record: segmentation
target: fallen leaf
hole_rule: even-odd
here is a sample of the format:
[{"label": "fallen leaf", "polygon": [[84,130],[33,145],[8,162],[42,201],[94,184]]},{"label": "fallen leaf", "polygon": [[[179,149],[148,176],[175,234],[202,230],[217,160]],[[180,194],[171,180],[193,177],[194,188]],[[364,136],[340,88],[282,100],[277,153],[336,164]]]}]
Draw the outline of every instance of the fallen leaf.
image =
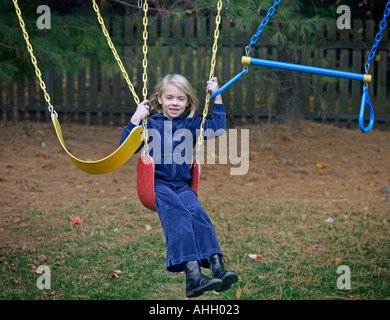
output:
[{"label": "fallen leaf", "polygon": [[38,257],[37,256],[39,262],[42,262],[46,260],[47,259],[45,255],[41,254],[39,254]]},{"label": "fallen leaf", "polygon": [[80,225],[83,223],[83,219],[81,219],[81,218],[77,216],[78,217],[74,217],[71,221],[70,224],[73,225],[77,224]]},{"label": "fallen leaf", "polygon": [[295,268],[291,270],[292,273],[297,276],[301,273],[299,269],[297,269]]},{"label": "fallen leaf", "polygon": [[337,265],[338,264],[343,260],[339,257],[337,257],[333,260],[333,264]]},{"label": "fallen leaf", "polygon": [[309,252],[314,252],[316,249],[317,251],[318,245],[309,245],[311,246],[306,246],[304,249],[304,251]]},{"label": "fallen leaf", "polygon": [[116,274],[115,273],[111,275],[111,278],[114,279],[120,279],[120,277]]},{"label": "fallen leaf", "polygon": [[379,276],[382,272],[386,272],[387,270],[387,268],[383,268],[379,267],[377,269],[377,273]]},{"label": "fallen leaf", "polygon": [[325,220],[323,220],[327,223],[332,223],[335,221],[330,217],[329,217]]},{"label": "fallen leaf", "polygon": [[321,169],[325,168],[325,165],[323,163],[319,162],[317,164],[316,162],[316,167],[317,169]]},{"label": "fallen leaf", "polygon": [[236,295],[237,299],[241,299],[240,298],[242,292],[242,288],[239,287],[237,291],[236,290]]},{"label": "fallen leaf", "polygon": [[257,261],[263,261],[263,259],[260,255],[254,254],[250,254],[248,255],[252,260]]}]

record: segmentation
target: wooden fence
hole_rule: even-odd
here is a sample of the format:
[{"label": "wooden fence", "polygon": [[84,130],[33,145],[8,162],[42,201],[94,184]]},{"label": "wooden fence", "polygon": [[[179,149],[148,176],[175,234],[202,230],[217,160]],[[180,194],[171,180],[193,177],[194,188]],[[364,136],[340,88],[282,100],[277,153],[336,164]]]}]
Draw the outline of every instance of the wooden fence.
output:
[{"label": "wooden fence", "polygon": [[[85,66],[79,70],[56,76],[49,70],[44,71],[44,76],[55,110],[59,113],[61,122],[65,121],[88,124],[121,125],[127,123],[136,106],[118,67],[113,74],[103,73],[101,63],[92,55]],[[149,20],[150,28],[148,59],[148,92],[151,93],[158,79],[168,72],[182,73],[190,80],[197,92],[202,109],[204,101],[206,81],[209,73],[215,18],[197,18],[190,16],[177,20],[172,16],[160,16]],[[300,53],[300,63],[360,73],[364,73],[364,65],[378,29],[378,22],[354,20],[352,24],[352,30],[337,30],[335,21],[331,21],[317,33],[317,37],[310,42],[314,50],[306,49]],[[358,117],[362,92],[362,82],[323,77],[302,73],[304,117],[309,118],[352,123],[356,124]],[[228,115],[244,117],[267,117],[275,115],[275,70],[250,65],[249,73],[222,95]],[[0,113],[3,120],[17,120],[48,121],[48,111],[33,71],[30,76],[15,83],[0,83]],[[139,96],[142,97],[142,19],[126,16],[116,18],[108,23],[113,40]],[[235,27],[229,18],[222,18],[216,72],[221,85],[243,69],[240,60],[245,48],[256,29],[244,32]],[[377,123],[386,123],[390,121],[389,70],[389,43],[386,30],[370,71],[373,76],[373,81],[369,86],[370,95],[375,109]],[[278,60],[278,48],[274,45],[262,33],[257,44],[251,51],[251,57]],[[112,63],[117,64],[113,58]]]}]

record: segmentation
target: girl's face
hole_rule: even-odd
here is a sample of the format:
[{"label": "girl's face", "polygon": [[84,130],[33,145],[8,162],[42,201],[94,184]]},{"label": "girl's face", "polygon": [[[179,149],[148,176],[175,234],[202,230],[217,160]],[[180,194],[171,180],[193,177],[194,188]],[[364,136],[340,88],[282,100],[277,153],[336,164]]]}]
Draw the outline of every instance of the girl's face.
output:
[{"label": "girl's face", "polygon": [[176,86],[173,84],[169,84],[158,98],[159,103],[162,105],[163,113],[164,116],[171,120],[180,116],[185,110],[188,105],[188,99],[186,94]]}]

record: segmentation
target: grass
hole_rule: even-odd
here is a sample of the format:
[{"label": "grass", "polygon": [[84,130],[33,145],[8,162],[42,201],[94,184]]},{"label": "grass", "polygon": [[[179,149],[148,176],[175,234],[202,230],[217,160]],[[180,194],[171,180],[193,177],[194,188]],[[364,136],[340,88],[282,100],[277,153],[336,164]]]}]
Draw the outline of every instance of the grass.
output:
[{"label": "grass", "polygon": [[[389,276],[389,221],[385,212],[362,211],[333,209],[299,203],[281,204],[270,201],[238,200],[204,200],[203,204],[216,229],[221,247],[225,255],[226,267],[238,272],[240,281],[229,290],[218,294],[210,292],[196,299],[226,300],[233,299],[274,299],[278,300],[325,299],[386,299],[390,297]],[[23,212],[21,221],[9,219],[4,228],[15,237],[35,244],[30,246],[0,250],[0,300],[17,299],[185,299],[185,275],[169,273],[165,269],[165,239],[157,214],[134,204],[115,207],[86,207],[72,206],[67,209],[45,213],[30,209]],[[35,272],[39,265],[48,265],[51,271],[51,290],[37,288],[36,283],[40,275]],[[338,277],[337,268],[341,265],[347,265],[351,271],[351,290],[338,289],[336,283]],[[84,220],[82,225],[70,225],[70,217],[79,216]],[[250,253],[261,255],[263,261],[255,261],[248,257]],[[119,280],[110,277],[120,269]],[[332,217],[333,223],[324,222],[328,217]],[[209,270],[205,270],[205,275],[210,275]]]}]

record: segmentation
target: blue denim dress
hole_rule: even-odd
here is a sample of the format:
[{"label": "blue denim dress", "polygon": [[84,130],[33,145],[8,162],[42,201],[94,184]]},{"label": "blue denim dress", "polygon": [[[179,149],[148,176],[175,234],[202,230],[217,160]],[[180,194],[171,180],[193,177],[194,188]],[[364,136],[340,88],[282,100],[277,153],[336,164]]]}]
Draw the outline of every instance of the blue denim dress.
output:
[{"label": "blue denim dress", "polygon": [[[155,193],[157,210],[165,236],[167,248],[166,266],[168,271],[175,272],[183,271],[182,263],[186,261],[198,260],[203,267],[210,267],[206,259],[215,253],[222,254],[214,228],[207,214],[202,207],[195,192],[190,188],[191,176],[191,162],[194,148],[202,119],[198,114],[191,118],[184,114],[175,119],[170,120],[161,114],[156,113],[148,118],[149,152],[155,162]],[[226,131],[226,114],[223,104],[215,104],[211,118],[207,118],[204,125],[205,139],[210,139],[222,134]],[[135,126],[130,122],[123,130],[120,144],[124,141]]]}]

